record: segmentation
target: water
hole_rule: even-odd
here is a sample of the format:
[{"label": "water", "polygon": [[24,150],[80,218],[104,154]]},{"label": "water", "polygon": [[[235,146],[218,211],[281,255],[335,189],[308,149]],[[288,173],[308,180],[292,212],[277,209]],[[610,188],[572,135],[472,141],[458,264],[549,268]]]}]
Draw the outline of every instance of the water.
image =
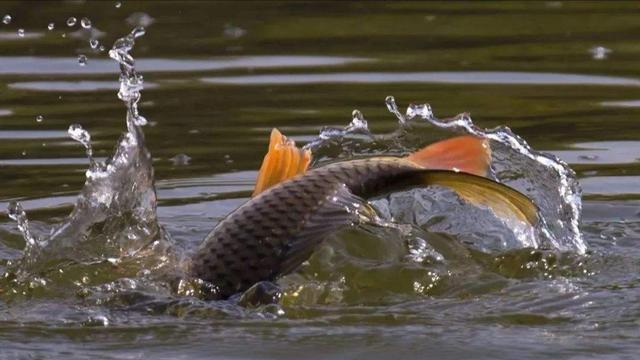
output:
[{"label": "water", "polygon": [[[35,14],[27,4],[7,4],[0,12],[13,16],[0,39],[5,49],[0,80],[7,90],[0,99],[0,212],[17,199],[24,208],[33,240],[31,262],[19,266],[25,244],[15,221],[0,215],[0,267],[24,269],[12,285],[0,284],[0,358],[38,357],[273,358],[423,358],[427,354],[434,358],[634,358],[640,349],[640,283],[638,153],[638,83],[636,18],[631,3],[392,3],[311,5],[231,4],[103,2],[41,5]],[[337,234],[298,272],[278,282],[286,291],[280,306],[246,309],[227,302],[207,303],[194,298],[189,283],[177,284],[161,277],[179,270],[180,255],[194,248],[209,230],[248,197],[273,126],[302,144],[316,145],[317,163],[367,153],[403,153],[446,136],[449,132],[420,120],[428,108],[413,107],[416,118],[404,132],[385,106],[385,97],[394,95],[403,117],[409,104],[429,103],[435,119],[467,119],[454,115],[468,111],[481,129],[507,125],[535,149],[550,152],[570,163],[582,185],[582,219],[576,236],[571,224],[546,224],[561,237],[562,252],[551,242],[537,251],[517,249],[518,237],[508,237],[508,228],[481,211],[455,206],[449,193],[438,191],[397,195],[375,204],[397,220],[412,220],[423,228],[410,230],[366,228]],[[539,189],[539,177],[560,181],[499,144],[493,144],[496,175],[556,206],[562,187]],[[148,24],[146,36],[137,39],[133,52],[145,86],[135,72],[117,82],[118,66],[103,53],[93,55],[84,67],[78,66],[78,55],[91,53],[90,40],[99,37],[71,36],[73,31],[101,30],[100,43],[108,47],[129,30],[128,25]],[[91,19],[91,28],[59,26],[47,32],[44,27],[80,15]],[[82,146],[65,135],[71,124],[80,124],[75,137],[91,148],[93,161],[84,156]],[[97,211],[88,217],[82,212],[68,213],[82,204]],[[107,157],[127,159],[106,170]],[[563,211],[558,216],[571,218],[572,208],[549,206]],[[605,58],[595,60],[597,47],[603,47]],[[148,152],[138,146],[144,122],[144,143]],[[26,220],[16,205],[11,216]],[[321,129],[329,141],[315,142]],[[18,27],[28,35],[17,40]],[[464,219],[483,219],[481,225]]]}]

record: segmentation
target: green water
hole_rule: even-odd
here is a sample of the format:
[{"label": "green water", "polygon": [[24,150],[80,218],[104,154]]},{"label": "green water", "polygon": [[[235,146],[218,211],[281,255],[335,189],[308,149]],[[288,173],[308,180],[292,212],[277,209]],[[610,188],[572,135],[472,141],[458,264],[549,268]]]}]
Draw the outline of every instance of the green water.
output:
[{"label": "green water", "polygon": [[[0,2],[0,16],[11,14],[11,24],[0,24],[0,210],[12,200],[21,200],[36,232],[66,217],[82,185],[87,164],[82,148],[65,135],[70,123],[80,123],[91,132],[97,157],[108,157],[123,127],[123,104],[116,99],[117,69],[104,52],[93,51],[79,20],[86,16],[102,34],[98,39],[107,49],[137,22],[146,22],[147,33],[133,51],[146,82],[141,108],[152,125],[145,127],[147,146],[153,154],[161,222],[180,246],[192,250],[217,222],[247,198],[273,126],[302,142],[316,136],[323,125],[347,125],[354,107],[364,112],[374,133],[391,132],[398,126],[383,104],[389,94],[401,104],[428,102],[441,118],[468,111],[480,127],[507,125],[537,149],[556,153],[576,170],[584,191],[582,231],[590,250],[586,256],[570,254],[540,256],[526,252],[478,254],[430,267],[408,265],[401,260],[405,247],[352,230],[340,235],[320,250],[311,266],[280,281],[289,290],[278,316],[272,309],[249,311],[226,304],[201,304],[197,299],[142,293],[101,303],[84,299],[73,281],[85,274],[96,285],[110,268],[88,267],[68,275],[66,293],[39,291],[15,297],[0,288],[0,358],[327,358],[346,359],[431,358],[532,359],[637,358],[640,347],[640,126],[640,104],[638,2],[421,3],[411,2],[318,3],[238,2],[218,3],[188,2],[78,2]],[[15,224],[2,212],[0,216],[0,265],[18,257],[24,244]],[[338,253],[331,272],[312,268]],[[191,159],[188,165],[178,165],[170,158],[186,153]],[[599,45],[609,49],[601,60],[590,51]],[[439,135],[424,131],[425,144]],[[79,21],[73,28],[65,24],[71,15]],[[76,61],[81,53],[89,59],[84,67]]]}]

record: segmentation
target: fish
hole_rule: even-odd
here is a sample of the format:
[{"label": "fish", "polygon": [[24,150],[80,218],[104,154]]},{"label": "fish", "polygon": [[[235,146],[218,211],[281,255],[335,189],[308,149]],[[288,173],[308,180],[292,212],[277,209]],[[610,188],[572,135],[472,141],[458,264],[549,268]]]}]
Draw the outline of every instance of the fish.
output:
[{"label": "fish", "polygon": [[220,222],[206,237],[191,258],[189,269],[190,275],[208,285],[207,299],[224,299],[247,290],[254,284],[273,281],[296,270],[330,234],[376,216],[376,211],[366,201],[395,192],[417,187],[443,186],[452,190],[469,203],[490,208],[498,216],[512,216],[533,226],[539,221],[538,210],[534,202],[516,190],[486,177],[491,159],[490,147],[485,139],[469,135],[459,136],[437,142],[404,157],[380,156],[336,162],[309,169],[312,158],[310,151],[299,148],[275,128],[271,134],[269,148],[261,166],[252,197]]}]

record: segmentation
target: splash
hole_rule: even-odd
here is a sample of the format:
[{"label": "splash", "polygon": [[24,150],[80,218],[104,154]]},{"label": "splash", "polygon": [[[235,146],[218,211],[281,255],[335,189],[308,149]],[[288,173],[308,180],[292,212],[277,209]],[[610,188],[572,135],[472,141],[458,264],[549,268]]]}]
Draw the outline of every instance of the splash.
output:
[{"label": "splash", "polygon": [[156,197],[151,156],[145,145],[144,135],[141,128],[147,121],[139,112],[138,106],[143,88],[143,77],[136,72],[134,59],[130,54],[136,39],[144,34],[144,29],[139,27],[124,37],[117,40],[109,53],[110,57],[118,62],[121,71],[118,97],[125,103],[127,131],[121,136],[111,157],[102,162],[94,160],[90,133],[77,124],[71,125],[68,130],[69,136],[84,146],[89,163],[84,186],[70,215],[60,224],[54,226],[49,235],[37,242],[31,233],[26,216],[19,204],[14,205],[14,216],[27,243],[24,256],[19,267],[26,272],[33,272],[33,266],[55,262],[71,261],[84,264],[106,262],[113,263],[127,257],[142,256],[145,249],[157,248],[159,243],[165,241],[165,233],[158,224],[156,212]]},{"label": "splash", "polygon": [[[555,157],[534,151],[523,140],[506,128],[487,130],[476,127],[466,113],[450,119],[436,119],[429,105],[411,105],[404,114],[400,112],[393,98],[389,96],[386,105],[399,121],[398,129],[391,134],[373,135],[363,114],[355,109],[350,123],[344,128],[324,127],[318,137],[304,146],[313,151],[316,166],[326,162],[363,156],[386,154],[404,155],[412,149],[425,145],[423,138],[414,136],[414,131],[424,125],[447,131],[461,132],[483,137],[491,141],[493,177],[522,191],[534,199],[540,208],[543,221],[540,227],[533,229],[517,224],[504,224],[487,210],[463,206],[455,195],[442,189],[421,189],[393,195],[374,202],[383,218],[376,218],[374,225],[391,232],[382,237],[376,228],[370,232],[381,239],[399,236],[400,240],[391,245],[395,250],[389,252],[389,260],[397,264],[397,254],[410,262],[437,266],[467,251],[449,237],[458,234],[464,243],[471,242],[482,250],[509,250],[515,248],[547,248],[585,253],[586,247],[578,230],[580,211],[580,189],[573,172],[567,165]],[[118,97],[126,107],[126,130],[117,143],[113,155],[103,162],[95,159],[90,133],[77,123],[69,127],[69,136],[84,146],[89,163],[85,183],[70,215],[47,234],[34,234],[20,204],[12,204],[10,213],[27,241],[23,258],[6,268],[30,287],[46,282],[49,288],[55,287],[55,278],[51,273],[73,264],[86,273],[101,274],[101,279],[92,282],[90,276],[70,277],[81,295],[98,303],[109,302],[109,294],[147,291],[164,296],[167,292],[166,279],[155,281],[153,274],[170,267],[173,276],[179,278],[182,252],[175,250],[171,239],[158,223],[156,208],[156,194],[151,156],[146,147],[142,127],[148,123],[138,108],[145,79],[136,71],[135,60],[131,54],[137,39],[145,33],[144,28],[139,27],[115,42],[108,55],[120,65],[120,85]],[[168,295],[194,296],[192,289],[183,276],[176,290]],[[437,273],[431,283],[418,282],[415,292],[423,293],[439,279]],[[339,278],[332,287],[343,290],[346,286]],[[187,155],[173,159],[177,163]],[[60,285],[61,292],[66,292],[67,287]]]},{"label": "splash", "polygon": [[[581,209],[581,190],[574,171],[564,162],[555,156],[536,151],[506,126],[493,129],[483,129],[476,126],[468,114],[464,113],[451,118],[438,119],[428,104],[409,105],[405,113],[401,113],[393,97],[389,96],[385,101],[388,110],[398,119],[400,129],[389,135],[375,135],[369,131],[365,121],[363,126],[357,125],[363,117],[358,111],[350,125],[344,128],[323,128],[318,138],[308,144],[318,162],[338,158],[360,156],[372,153],[406,153],[412,131],[419,123],[426,123],[444,131],[476,135],[489,140],[492,152],[492,178],[513,187],[529,196],[539,207],[542,220],[535,229],[509,219],[506,224],[511,233],[506,235],[504,224],[494,221],[480,210],[460,206],[459,201],[446,192],[432,189],[423,189],[392,195],[387,199],[374,202],[379,210],[394,221],[404,221],[428,227],[431,231],[438,230],[465,235],[484,250],[504,250],[521,247],[574,251],[583,255],[587,248],[579,229]],[[421,143],[414,147],[425,146]]]}]

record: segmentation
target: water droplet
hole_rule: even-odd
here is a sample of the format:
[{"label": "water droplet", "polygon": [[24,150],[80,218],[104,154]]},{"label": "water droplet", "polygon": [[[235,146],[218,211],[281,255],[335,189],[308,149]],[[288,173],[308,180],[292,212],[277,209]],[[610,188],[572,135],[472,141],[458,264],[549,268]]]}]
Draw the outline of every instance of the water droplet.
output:
[{"label": "water droplet", "polygon": [[68,133],[70,137],[74,140],[79,142],[85,147],[87,156],[93,165],[93,154],[91,142],[91,138],[90,133],[84,130],[82,126],[78,124],[72,124],[68,129]]},{"label": "water droplet", "polygon": [[19,202],[11,201],[8,206],[8,215],[10,218],[18,223],[18,227],[26,241],[28,245],[35,245],[36,243],[30,232],[29,227],[28,220],[25,212],[22,206]]},{"label": "water droplet", "polygon": [[144,27],[143,26],[139,26],[135,28],[134,28],[131,34],[135,38],[141,37],[141,36],[145,35],[146,31]]},{"label": "water droplet", "polygon": [[120,2],[116,2],[115,4],[115,8],[120,8],[122,5],[122,3]]},{"label": "water droplet", "polygon": [[347,126],[345,130],[347,131],[366,130],[368,131],[368,124],[363,115],[359,110],[355,109],[352,113],[352,122]]},{"label": "water droplet", "polygon": [[105,47],[101,45],[102,46],[99,46],[98,50],[101,52],[105,51]]},{"label": "water droplet", "polygon": [[185,154],[179,154],[169,159],[173,164],[175,166],[182,166],[189,165],[190,162],[192,158],[189,156]]},{"label": "water droplet", "polygon": [[18,29],[17,33],[19,37],[24,37],[25,33],[25,30],[21,28],[19,29]]},{"label": "water droplet", "polygon": [[10,24],[12,20],[12,19],[11,15],[7,14],[5,16],[4,14],[3,20],[2,20],[4,24]]},{"label": "water droplet", "polygon": [[20,215],[23,211],[21,204],[17,202],[13,201],[9,203],[8,208],[8,215],[12,220],[16,221],[18,219],[19,213]]},{"label": "water droplet", "polygon": [[62,34],[61,35],[62,38],[66,38],[66,33],[64,33]]},{"label": "water droplet", "polygon": [[78,56],[78,62],[80,66],[85,66],[87,62],[87,56],[82,54]]},{"label": "water droplet", "polygon": [[52,30],[55,28],[55,23],[52,22],[48,24],[47,29],[51,31]]},{"label": "water droplet", "polygon": [[89,41],[90,47],[93,49],[97,49],[99,45],[99,41],[95,39],[93,39]]},{"label": "water droplet", "polygon": [[41,115],[37,115],[36,118],[36,122],[41,123],[44,119],[45,118]]},{"label": "water droplet", "polygon": [[433,119],[433,115],[432,110],[429,104],[410,104],[407,109],[405,116],[407,120],[411,120],[415,118],[415,117],[419,117],[424,120],[428,120]]},{"label": "water droplet", "polygon": [[66,22],[67,26],[72,27],[76,25],[77,21],[78,20],[74,17],[69,17]]},{"label": "water droplet", "polygon": [[27,154],[26,150],[23,150],[21,153],[22,156],[26,156]]},{"label": "water droplet", "polygon": [[595,60],[603,60],[607,58],[608,58],[608,56],[612,51],[612,50],[603,46],[596,46],[592,48],[588,51],[592,54],[592,58]]},{"label": "water droplet", "polygon": [[85,17],[81,19],[81,26],[86,29],[88,29],[92,27],[92,23],[90,19],[86,17]]},{"label": "water droplet", "polygon": [[225,24],[224,27],[223,35],[230,38],[236,39],[246,35],[247,31],[241,27],[235,26],[231,24]]},{"label": "water droplet", "polygon": [[27,247],[37,245],[36,239],[32,236],[30,232],[28,220],[25,212],[22,206],[19,202],[13,201],[9,203],[7,211],[10,218],[18,223],[18,227],[24,238],[27,243]]},{"label": "water droplet", "polygon": [[385,99],[385,103],[389,111],[394,114],[401,124],[405,124],[406,120],[404,116],[399,112],[398,107],[396,104],[395,99],[393,96],[387,96]]}]

